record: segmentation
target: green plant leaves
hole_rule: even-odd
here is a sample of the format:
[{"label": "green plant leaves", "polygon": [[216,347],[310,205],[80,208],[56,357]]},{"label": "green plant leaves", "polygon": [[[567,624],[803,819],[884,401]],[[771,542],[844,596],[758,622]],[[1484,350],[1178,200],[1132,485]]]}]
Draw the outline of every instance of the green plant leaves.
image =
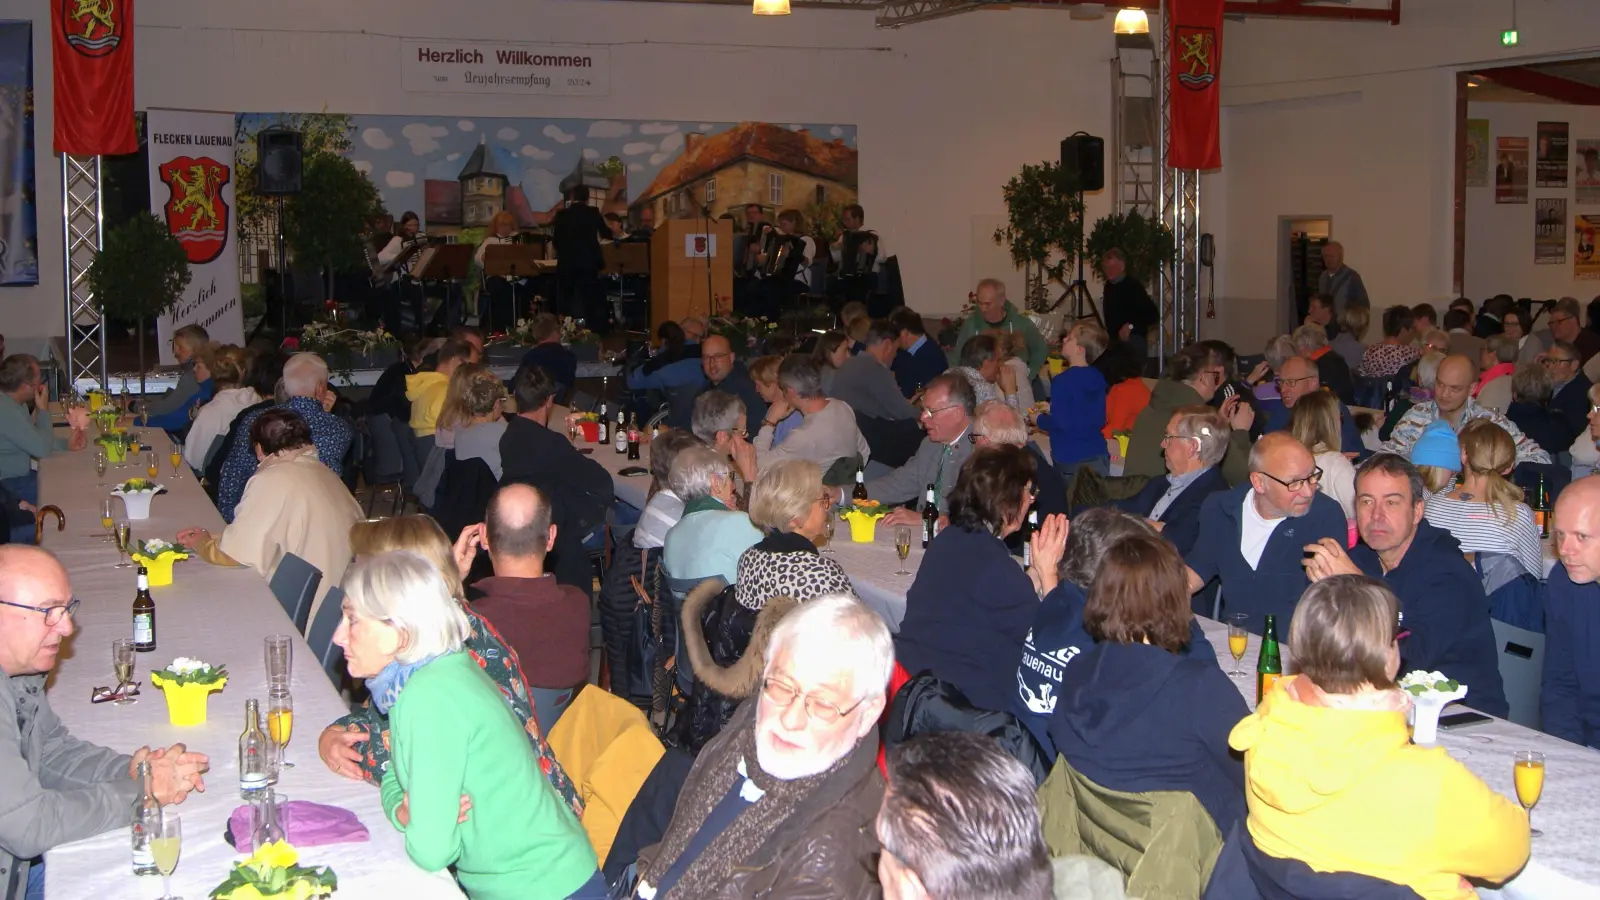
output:
[{"label": "green plant leaves", "polygon": [[1002,190],[1008,213],[1008,224],[994,232],[995,244],[1009,245],[1012,261],[1019,267],[1039,265],[1050,279],[1065,283],[1068,268],[1075,264],[1083,234],[1083,205],[1076,181],[1055,162],[1046,161],[1036,165],[1025,164],[1020,173],[1009,180]]}]

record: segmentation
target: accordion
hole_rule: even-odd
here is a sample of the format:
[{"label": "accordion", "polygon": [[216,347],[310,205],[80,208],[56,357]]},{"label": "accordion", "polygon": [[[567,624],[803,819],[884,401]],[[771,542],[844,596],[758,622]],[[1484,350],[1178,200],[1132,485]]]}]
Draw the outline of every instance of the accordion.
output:
[{"label": "accordion", "polygon": [[838,276],[842,278],[864,277],[871,274],[878,255],[878,242],[876,233],[871,231],[845,231],[841,242],[840,265]]}]

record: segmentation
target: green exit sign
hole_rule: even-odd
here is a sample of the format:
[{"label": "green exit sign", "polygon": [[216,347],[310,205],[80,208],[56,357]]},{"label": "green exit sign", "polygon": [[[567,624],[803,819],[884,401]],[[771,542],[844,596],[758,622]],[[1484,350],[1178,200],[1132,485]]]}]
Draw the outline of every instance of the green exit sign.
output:
[{"label": "green exit sign", "polygon": [[1515,46],[1519,44],[1520,38],[1519,33],[1515,28],[1501,32],[1501,42],[1503,46]]}]

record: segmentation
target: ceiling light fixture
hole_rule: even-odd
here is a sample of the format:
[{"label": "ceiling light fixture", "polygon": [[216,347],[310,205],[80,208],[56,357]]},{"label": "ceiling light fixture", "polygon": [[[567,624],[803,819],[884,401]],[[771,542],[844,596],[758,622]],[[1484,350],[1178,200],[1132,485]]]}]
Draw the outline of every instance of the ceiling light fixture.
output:
[{"label": "ceiling light fixture", "polygon": [[1148,18],[1143,9],[1129,8],[1118,11],[1114,24],[1114,33],[1130,35],[1149,33],[1149,25]]},{"label": "ceiling light fixture", "polygon": [[791,14],[789,0],[754,0],[752,11],[754,15],[763,16],[782,16]]}]

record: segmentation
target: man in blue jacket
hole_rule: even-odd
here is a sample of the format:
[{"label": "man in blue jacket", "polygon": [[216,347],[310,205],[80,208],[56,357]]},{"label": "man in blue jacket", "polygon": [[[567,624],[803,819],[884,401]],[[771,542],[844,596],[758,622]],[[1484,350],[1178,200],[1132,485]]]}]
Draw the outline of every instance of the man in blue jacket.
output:
[{"label": "man in blue jacket", "polygon": [[1201,509],[1206,498],[1215,493],[1227,490],[1227,483],[1218,467],[1228,448],[1231,428],[1219,412],[1208,406],[1181,407],[1169,421],[1162,439],[1162,453],[1168,474],[1151,479],[1136,496],[1113,503],[1116,507],[1144,518],[1154,524],[1182,555],[1188,555],[1199,537]]},{"label": "man in blue jacket", "polygon": [[902,307],[891,313],[889,320],[897,327],[899,348],[891,367],[903,395],[909,398],[914,396],[933,379],[948,368],[948,361],[943,350],[927,336],[921,315],[908,308]]},{"label": "man in blue jacket", "polygon": [[1340,542],[1324,540],[1305,547],[1307,574],[1315,581],[1336,574],[1364,574],[1384,580],[1400,600],[1405,636],[1401,643],[1402,671],[1438,671],[1470,688],[1466,703],[1477,710],[1503,718],[1510,713],[1498,667],[1496,644],[1481,579],[1463,556],[1459,541],[1450,533],[1423,520],[1425,488],[1417,467],[1396,453],[1378,453],[1361,466],[1356,475],[1356,522],[1361,541],[1347,556]]},{"label": "man in blue jacket", "polygon": [[1600,476],[1592,476],[1573,481],[1557,500],[1553,530],[1554,544],[1561,561],[1548,576],[1545,598],[1546,635],[1541,694],[1541,725],[1547,733],[1580,744],[1600,748],[1600,653],[1600,557]]},{"label": "man in blue jacket", "polygon": [[1340,504],[1317,489],[1322,474],[1309,450],[1289,434],[1280,432],[1264,435],[1250,451],[1248,483],[1207,497],[1201,509],[1199,535],[1185,561],[1189,565],[1189,590],[1196,593],[1214,578],[1220,580],[1226,612],[1249,614],[1248,630],[1259,635],[1264,629],[1264,615],[1276,615],[1279,639],[1286,637],[1293,611],[1308,582],[1302,563],[1304,545],[1328,538],[1341,543],[1349,533]]}]

